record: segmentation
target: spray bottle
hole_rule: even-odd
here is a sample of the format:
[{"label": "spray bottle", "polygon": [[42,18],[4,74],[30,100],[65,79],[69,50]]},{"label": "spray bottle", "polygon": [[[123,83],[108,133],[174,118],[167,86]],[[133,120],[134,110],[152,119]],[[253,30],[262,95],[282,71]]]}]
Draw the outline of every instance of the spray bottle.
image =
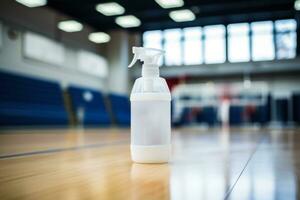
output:
[{"label": "spray bottle", "polygon": [[131,105],[131,156],[133,161],[139,163],[164,163],[169,161],[171,146],[171,115],[170,106],[171,97],[169,89],[165,80],[159,76],[159,67],[158,62],[160,57],[163,55],[164,51],[157,49],[138,47],[133,47],[133,52],[134,56],[132,61],[128,67],[132,67],[138,59],[143,62],[142,69],[142,76],[135,81],[130,97]]}]

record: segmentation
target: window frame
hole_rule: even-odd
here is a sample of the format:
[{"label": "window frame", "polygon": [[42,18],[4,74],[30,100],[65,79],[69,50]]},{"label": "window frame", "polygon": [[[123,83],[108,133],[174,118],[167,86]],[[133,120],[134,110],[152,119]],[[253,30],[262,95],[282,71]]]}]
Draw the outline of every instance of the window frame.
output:
[{"label": "window frame", "polygon": [[180,48],[180,64],[176,65],[178,64],[172,64],[170,65],[166,64],[166,55],[163,56],[164,60],[163,58],[163,66],[169,67],[170,66],[181,66],[185,65],[183,63],[183,29],[181,28],[173,28],[169,29],[164,29],[162,34],[163,36],[162,40],[163,42],[163,46],[161,47],[165,48],[165,47],[167,40],[165,37],[166,31],[170,30],[174,30],[175,29],[179,30],[179,34],[178,41]]},{"label": "window frame", "polygon": [[[297,56],[297,25],[297,20],[293,18],[289,18],[287,19],[278,19],[273,21],[273,26],[274,38],[275,54],[276,60],[286,60],[295,59]],[[277,40],[279,35],[283,34],[284,33],[295,33],[295,56],[290,58],[280,58],[278,54],[278,48]],[[281,21],[283,20],[294,20],[295,22],[295,26],[294,30],[290,30],[292,29],[281,31],[277,30],[276,23],[276,21]]]},{"label": "window frame", "polygon": [[[274,41],[275,41],[274,28],[274,20],[265,20],[261,21],[255,21],[249,22],[250,31],[251,33],[250,37],[251,49],[250,56],[251,54],[250,61],[251,62],[257,62],[272,61],[277,60],[276,57],[276,47]],[[268,35],[265,33],[271,34],[272,38],[272,42],[273,48],[274,57],[271,59],[254,60],[253,58],[254,50],[253,52],[254,46],[254,33],[252,25],[252,23],[261,23],[263,22],[270,22],[272,27],[271,27],[269,31],[263,30],[262,32],[261,30],[257,33],[255,34],[262,35]]]},{"label": "window frame", "polygon": [[[252,35],[251,31],[251,27],[249,22],[239,22],[237,23],[231,23],[226,25],[226,58],[228,63],[245,63],[252,62],[252,48],[251,35]],[[247,38],[248,47],[249,59],[248,61],[230,61],[229,56],[229,38],[233,36],[246,36]],[[246,33],[233,33],[235,34],[229,33],[229,28],[227,28],[231,25],[235,25],[233,24],[247,24],[248,31],[247,29]]]},{"label": "window frame", "polygon": [[[210,25],[204,26],[202,27],[203,31],[203,47],[204,45],[203,53],[204,55],[203,60],[203,64],[207,65],[211,65],[222,64],[227,63],[227,31],[227,26],[223,24],[218,24],[214,25]],[[207,60],[205,56],[206,54],[206,40],[209,38],[222,38],[223,41],[224,39],[224,54],[225,58],[224,61],[220,62],[215,62],[207,63]],[[224,30],[224,32],[220,34],[212,35],[211,34],[208,38],[204,28],[208,26],[222,26],[222,28],[225,28],[222,31]]]},{"label": "window frame", "polygon": [[[295,32],[296,34],[296,40],[295,57],[291,58],[279,58],[277,53],[278,49],[277,42],[277,38],[279,34],[282,34],[282,31],[278,31],[276,28],[276,21],[281,20],[295,20],[294,18],[282,18],[284,19],[268,20],[251,21],[245,22],[237,22],[225,24],[211,24],[199,26],[193,26],[189,27],[179,28],[181,31],[181,35],[179,40],[181,48],[181,65],[174,65],[175,66],[183,66],[218,65],[226,63],[244,63],[272,61],[283,60],[295,59],[297,56],[297,27],[298,25],[296,20],[296,27],[295,30],[291,30],[283,31],[288,33]],[[243,61],[229,62],[229,37],[228,26],[231,24],[237,24],[240,23],[247,23],[249,27],[248,35],[249,49],[249,61]],[[254,38],[253,29],[250,23],[257,22],[266,22],[269,21],[272,23],[272,28],[271,32],[272,36],[272,42],[274,49],[274,59],[258,60],[253,60],[253,36]],[[205,44],[206,36],[204,32],[204,27],[212,25],[223,25],[225,28],[224,38],[225,40],[225,61],[220,63],[207,63],[205,57],[205,49],[206,51]],[[189,65],[184,63],[184,47],[186,39],[183,33],[185,28],[191,28],[194,27],[201,27],[201,34],[200,38],[201,46],[200,46],[202,54],[202,61],[198,64],[193,64]],[[161,46],[164,48],[166,41],[166,39],[164,35],[164,31],[169,29],[158,29],[154,31],[161,31],[162,33]],[[162,66],[166,67],[173,66],[173,65],[166,65],[166,60],[164,56],[163,58]],[[142,44],[144,44],[143,38],[143,34],[148,31],[145,31],[142,34]],[[154,30],[149,30],[150,32]]]},{"label": "window frame", "polygon": [[[203,31],[203,27],[199,26],[194,26],[196,27],[188,27],[182,28],[182,46],[183,50],[182,52],[183,56],[182,63],[186,66],[197,65],[201,65],[205,64],[204,59],[204,44],[203,35],[204,37]],[[185,62],[185,45],[187,41],[190,41],[197,40],[197,38],[200,43],[199,49],[201,56],[201,58],[200,63],[196,64],[184,64]],[[185,38],[184,29],[188,28],[198,28],[199,30],[199,38],[195,37],[190,39]]]}]

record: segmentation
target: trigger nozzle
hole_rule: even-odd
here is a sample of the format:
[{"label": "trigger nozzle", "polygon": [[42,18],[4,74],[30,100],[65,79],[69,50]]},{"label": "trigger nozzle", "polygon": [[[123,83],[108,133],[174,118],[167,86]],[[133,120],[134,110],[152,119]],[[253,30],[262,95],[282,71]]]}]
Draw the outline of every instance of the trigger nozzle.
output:
[{"label": "trigger nozzle", "polygon": [[131,62],[128,67],[129,68],[130,68],[134,65],[137,60],[137,54],[135,54],[132,61]]}]

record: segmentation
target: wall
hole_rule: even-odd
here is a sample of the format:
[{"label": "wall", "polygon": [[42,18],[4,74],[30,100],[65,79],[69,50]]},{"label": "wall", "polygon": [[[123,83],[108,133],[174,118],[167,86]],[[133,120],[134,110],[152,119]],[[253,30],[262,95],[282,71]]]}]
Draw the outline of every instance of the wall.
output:
[{"label": "wall", "polygon": [[37,77],[43,79],[58,81],[64,87],[71,84],[94,88],[97,89],[105,89],[105,80],[98,77],[89,75],[79,71],[76,69],[77,53],[76,55],[77,50],[66,46],[66,60],[63,66],[57,66],[26,58],[22,54],[22,35],[23,31],[17,30],[18,36],[15,40],[9,39],[7,34],[8,26],[4,26],[3,42],[3,46],[0,52],[0,70],[20,74],[26,75],[32,77]]},{"label": "wall", "polygon": [[[85,25],[83,31],[76,33],[67,33],[60,31],[56,28],[57,21],[68,18],[68,17],[47,8],[38,8],[32,9],[18,4],[13,1],[3,0],[0,4],[0,20],[3,24],[3,44],[0,50],[0,70],[7,71],[18,74],[22,74],[39,78],[59,81],[63,87],[71,84],[98,89],[106,90],[106,79],[101,78],[81,72],[76,69],[76,64],[77,58],[76,52],[82,48],[101,55],[104,54],[105,45],[94,44],[88,41],[88,33],[93,31],[91,28]],[[60,42],[64,44],[66,48],[66,60],[63,67],[56,66],[30,59],[25,58],[22,54],[22,33],[28,30],[35,32]],[[15,30],[18,34],[15,40],[8,38],[8,30]]]},{"label": "wall", "polygon": [[[290,97],[291,94],[295,92],[300,92],[300,74],[296,72],[292,73],[293,72],[280,72],[282,73],[262,74],[250,74],[250,76],[248,76],[252,82],[266,82],[270,90],[270,92],[274,98],[283,98]],[[215,77],[211,76],[205,77],[188,77],[186,81],[187,85],[189,83],[205,83],[210,82],[219,83],[223,83],[238,82],[243,83],[244,75],[242,74],[240,75],[225,76]]]}]

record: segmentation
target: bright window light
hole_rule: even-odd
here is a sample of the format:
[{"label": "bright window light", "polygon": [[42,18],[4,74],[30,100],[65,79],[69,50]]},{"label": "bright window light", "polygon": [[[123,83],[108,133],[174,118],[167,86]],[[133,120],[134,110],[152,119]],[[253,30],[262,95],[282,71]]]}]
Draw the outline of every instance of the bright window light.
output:
[{"label": "bright window light", "polygon": [[295,19],[286,19],[284,20],[279,20],[275,21],[276,39],[276,50],[277,58],[280,59],[288,59],[296,57],[297,37],[296,31],[297,23]]},{"label": "bright window light", "polygon": [[192,65],[201,64],[203,61],[202,42],[202,38],[201,40],[202,35],[202,31],[200,27],[192,27],[188,28],[184,28],[183,31],[184,40],[183,45],[183,63],[186,65]]},{"label": "bright window light", "polygon": [[47,0],[16,0],[16,2],[17,2],[24,5],[28,7],[32,7],[30,8],[36,7],[43,6],[47,4]]},{"label": "bright window light", "polygon": [[180,7],[184,5],[184,4],[183,0],[155,0],[161,7],[167,9],[167,8],[171,8]]},{"label": "bright window light", "polygon": [[231,62],[246,62],[250,60],[250,48],[249,29],[249,24],[247,23],[238,23],[234,24],[229,24],[227,28],[228,32],[228,60]]},{"label": "bright window light", "polygon": [[204,29],[204,34],[205,38],[204,43],[204,59],[206,64],[219,63],[224,63],[226,59],[226,53],[225,34],[225,29],[224,25],[211,25],[209,26],[205,26]]},{"label": "bright window light", "polygon": [[89,33],[88,39],[89,37],[89,40],[95,43],[105,43],[110,41],[110,36],[107,34],[103,32],[95,32],[90,34]]},{"label": "bright window light", "polygon": [[[163,32],[159,30],[155,30],[153,31],[147,31],[143,33],[143,47],[151,48],[162,49],[163,49],[162,42],[163,36]],[[161,57],[158,62],[159,62],[160,67],[163,63],[163,60]]]},{"label": "bright window light", "polygon": [[124,13],[125,11],[125,10],[122,6],[117,3],[113,2],[109,2],[111,3],[105,3],[97,4],[96,6],[96,10],[104,15],[109,16],[120,15]]},{"label": "bright window light", "polygon": [[254,61],[273,60],[275,57],[275,53],[273,33],[273,22],[271,21],[263,21],[259,22],[253,22],[251,23],[252,35],[252,60]]},{"label": "bright window light", "polygon": [[77,32],[82,30],[83,26],[82,24],[74,20],[68,20],[66,21],[62,21],[58,23],[58,27],[59,29],[64,31],[67,32]]},{"label": "bright window light", "polygon": [[195,19],[195,16],[193,12],[187,9],[183,9],[185,10],[179,10],[170,12],[169,14],[170,18],[174,20],[175,22],[179,22],[192,21]]},{"label": "bright window light", "polygon": [[87,51],[83,50],[79,50],[77,53],[77,58],[78,68],[79,70],[88,74],[104,78],[107,77],[108,73],[108,65],[107,60],[103,57],[97,54]]},{"label": "bright window light", "polygon": [[125,16],[121,16],[116,18],[115,22],[120,26],[124,28],[127,28],[140,26],[141,23],[139,19],[132,15],[127,15]]},{"label": "bright window light", "polygon": [[168,29],[164,31],[164,36],[165,42],[164,42],[165,58],[165,64],[168,66],[181,65],[182,63],[182,56],[181,39],[182,35],[181,29]]},{"label": "bright window light", "polygon": [[293,31],[295,31],[297,27],[297,23],[295,19],[286,19],[282,20],[279,20],[275,21],[275,27],[277,32]]},{"label": "bright window light", "polygon": [[[158,48],[161,49],[162,47],[161,48],[162,36],[162,31],[158,30],[153,30],[155,31],[150,31],[144,32],[143,37],[144,47],[154,48]],[[145,46],[146,45],[148,46]]]},{"label": "bright window light", "polygon": [[295,10],[300,10],[300,0],[296,0],[294,3],[294,6]]}]

